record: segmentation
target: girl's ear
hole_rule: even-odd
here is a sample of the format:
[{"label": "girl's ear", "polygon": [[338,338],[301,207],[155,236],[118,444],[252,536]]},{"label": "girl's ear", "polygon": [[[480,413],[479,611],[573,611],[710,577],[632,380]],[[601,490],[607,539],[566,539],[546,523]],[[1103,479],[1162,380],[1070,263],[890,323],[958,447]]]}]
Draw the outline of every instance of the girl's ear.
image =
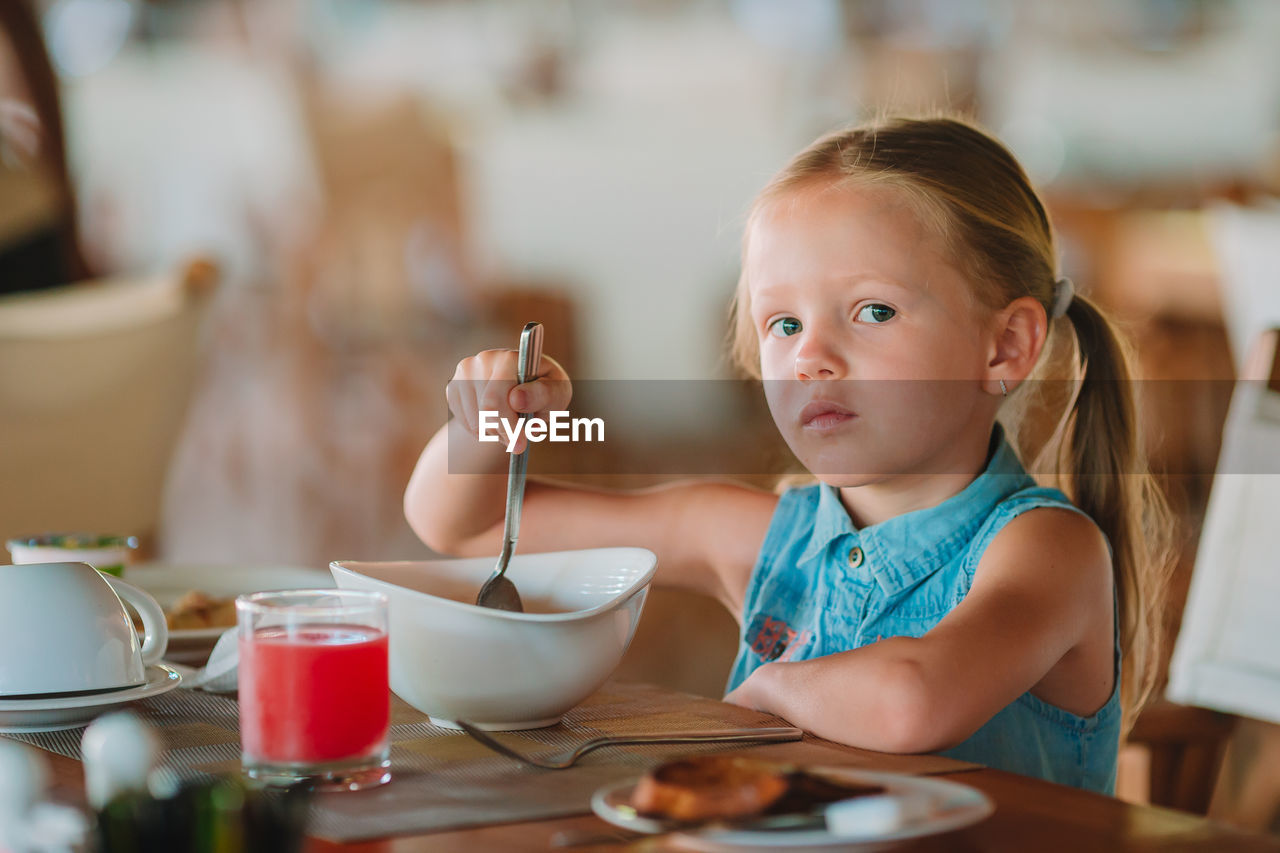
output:
[{"label": "girl's ear", "polygon": [[1036,363],[1046,340],[1048,319],[1044,307],[1031,296],[1017,298],[993,317],[991,346],[985,380],[989,392],[998,395],[1002,394],[1001,379],[1010,392],[1030,374]]}]

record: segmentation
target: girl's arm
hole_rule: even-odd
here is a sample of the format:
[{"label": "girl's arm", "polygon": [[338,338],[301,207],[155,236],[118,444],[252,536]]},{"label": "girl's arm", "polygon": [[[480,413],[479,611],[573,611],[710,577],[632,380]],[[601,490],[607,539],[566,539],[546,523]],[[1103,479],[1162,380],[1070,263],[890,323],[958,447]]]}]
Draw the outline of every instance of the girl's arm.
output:
[{"label": "girl's arm", "polygon": [[1091,520],[1069,510],[1045,508],[1027,512],[1010,522],[993,540],[981,560],[971,590],[959,605],[922,638],[892,637],[858,649],[806,661],[764,664],[725,700],[771,712],[822,737],[860,747],[889,752],[925,752],[942,750],[960,743],[1021,694],[1052,679],[1055,698],[1078,697],[1081,716],[1093,713],[1110,695],[1113,679],[1112,574],[1106,541]]},{"label": "girl's arm", "polygon": [[[517,549],[525,553],[612,546],[639,546],[654,551],[659,561],[654,583],[685,588],[716,597],[738,616],[747,582],[778,499],[771,494],[728,483],[686,482],[642,491],[620,492],[567,486],[534,480],[527,484]],[[567,374],[548,357],[539,380],[515,387],[514,352],[493,350],[462,361],[447,393],[454,418],[437,432],[421,455],[404,496],[407,522],[427,545],[439,552],[465,556],[496,555],[501,548],[508,460],[505,443],[481,443],[476,440],[479,409],[498,411],[501,418],[514,419],[520,411],[546,416],[549,410],[567,410],[570,394]]]}]

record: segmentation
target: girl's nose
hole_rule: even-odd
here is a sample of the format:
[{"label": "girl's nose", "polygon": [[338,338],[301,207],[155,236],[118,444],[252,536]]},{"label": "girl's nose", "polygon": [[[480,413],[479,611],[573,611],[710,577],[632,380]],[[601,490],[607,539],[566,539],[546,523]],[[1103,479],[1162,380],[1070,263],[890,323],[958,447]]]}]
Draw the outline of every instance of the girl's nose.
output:
[{"label": "girl's nose", "polygon": [[818,335],[808,334],[796,355],[795,366],[796,379],[804,380],[827,379],[838,379],[844,376],[846,371],[845,361],[838,351],[827,343]]}]

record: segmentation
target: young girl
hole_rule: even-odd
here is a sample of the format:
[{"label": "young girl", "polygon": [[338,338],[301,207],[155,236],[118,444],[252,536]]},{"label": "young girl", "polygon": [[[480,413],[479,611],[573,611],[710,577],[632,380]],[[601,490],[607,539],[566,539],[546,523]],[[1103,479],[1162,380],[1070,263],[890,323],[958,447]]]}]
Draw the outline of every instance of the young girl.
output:
[{"label": "young girl", "polygon": [[[763,379],[773,418],[795,455],[821,482],[775,495],[725,483],[695,482],[624,494],[531,482],[523,512],[521,551],[639,544],[658,554],[656,582],[712,594],[734,613],[744,631],[725,700],[776,714],[824,738],[884,752],[936,752],[1094,790],[1113,791],[1123,695],[1131,715],[1149,690],[1153,675],[1156,594],[1165,565],[1166,511],[1141,458],[1124,349],[1104,315],[1057,274],[1049,219],[1020,167],[1003,146],[963,121],[944,119],[893,119],[823,137],[799,155],[759,194],[744,230],[742,273],[734,306],[734,355],[748,374]],[[468,555],[496,554],[501,538],[507,456],[502,445],[477,443],[478,410],[541,413],[569,408],[569,377],[547,358],[538,379],[516,388],[514,352],[491,349],[461,362],[447,392],[456,429],[441,429],[423,453],[405,496],[406,517],[423,540],[439,551]],[[1026,473],[997,416],[1008,424],[1050,427],[1039,458],[1051,461],[1063,491],[1040,486]],[[1036,378],[1077,378],[1062,412],[1048,412]]]}]

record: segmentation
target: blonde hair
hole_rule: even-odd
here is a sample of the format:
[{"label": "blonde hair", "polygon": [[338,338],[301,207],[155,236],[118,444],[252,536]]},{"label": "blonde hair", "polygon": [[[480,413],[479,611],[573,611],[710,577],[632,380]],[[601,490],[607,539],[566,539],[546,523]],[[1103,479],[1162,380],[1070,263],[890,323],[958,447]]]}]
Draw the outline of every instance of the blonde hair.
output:
[{"label": "blonde hair", "polygon": [[[1138,432],[1129,350],[1123,336],[1093,302],[1077,293],[1062,319],[1051,320],[1047,344],[1032,378],[1065,377],[1069,382],[1028,382],[1001,415],[1020,457],[1033,459],[1032,471],[1050,470],[1046,483],[1061,488],[1105,533],[1112,547],[1123,667],[1122,692],[1127,728],[1152,691],[1161,665],[1160,636],[1164,591],[1172,564],[1172,515],[1147,463]],[[1013,155],[1000,143],[970,123],[954,117],[894,117],[829,134],[799,153],[762,191],[752,206],[743,240],[744,264],[732,308],[730,352],[736,367],[752,378],[760,378],[758,342],[751,322],[745,259],[752,226],[765,204],[797,188],[818,185],[886,185],[903,194],[924,224],[937,232],[979,303],[994,311],[1028,294],[1052,313],[1057,275],[1053,232],[1045,209]]]}]

